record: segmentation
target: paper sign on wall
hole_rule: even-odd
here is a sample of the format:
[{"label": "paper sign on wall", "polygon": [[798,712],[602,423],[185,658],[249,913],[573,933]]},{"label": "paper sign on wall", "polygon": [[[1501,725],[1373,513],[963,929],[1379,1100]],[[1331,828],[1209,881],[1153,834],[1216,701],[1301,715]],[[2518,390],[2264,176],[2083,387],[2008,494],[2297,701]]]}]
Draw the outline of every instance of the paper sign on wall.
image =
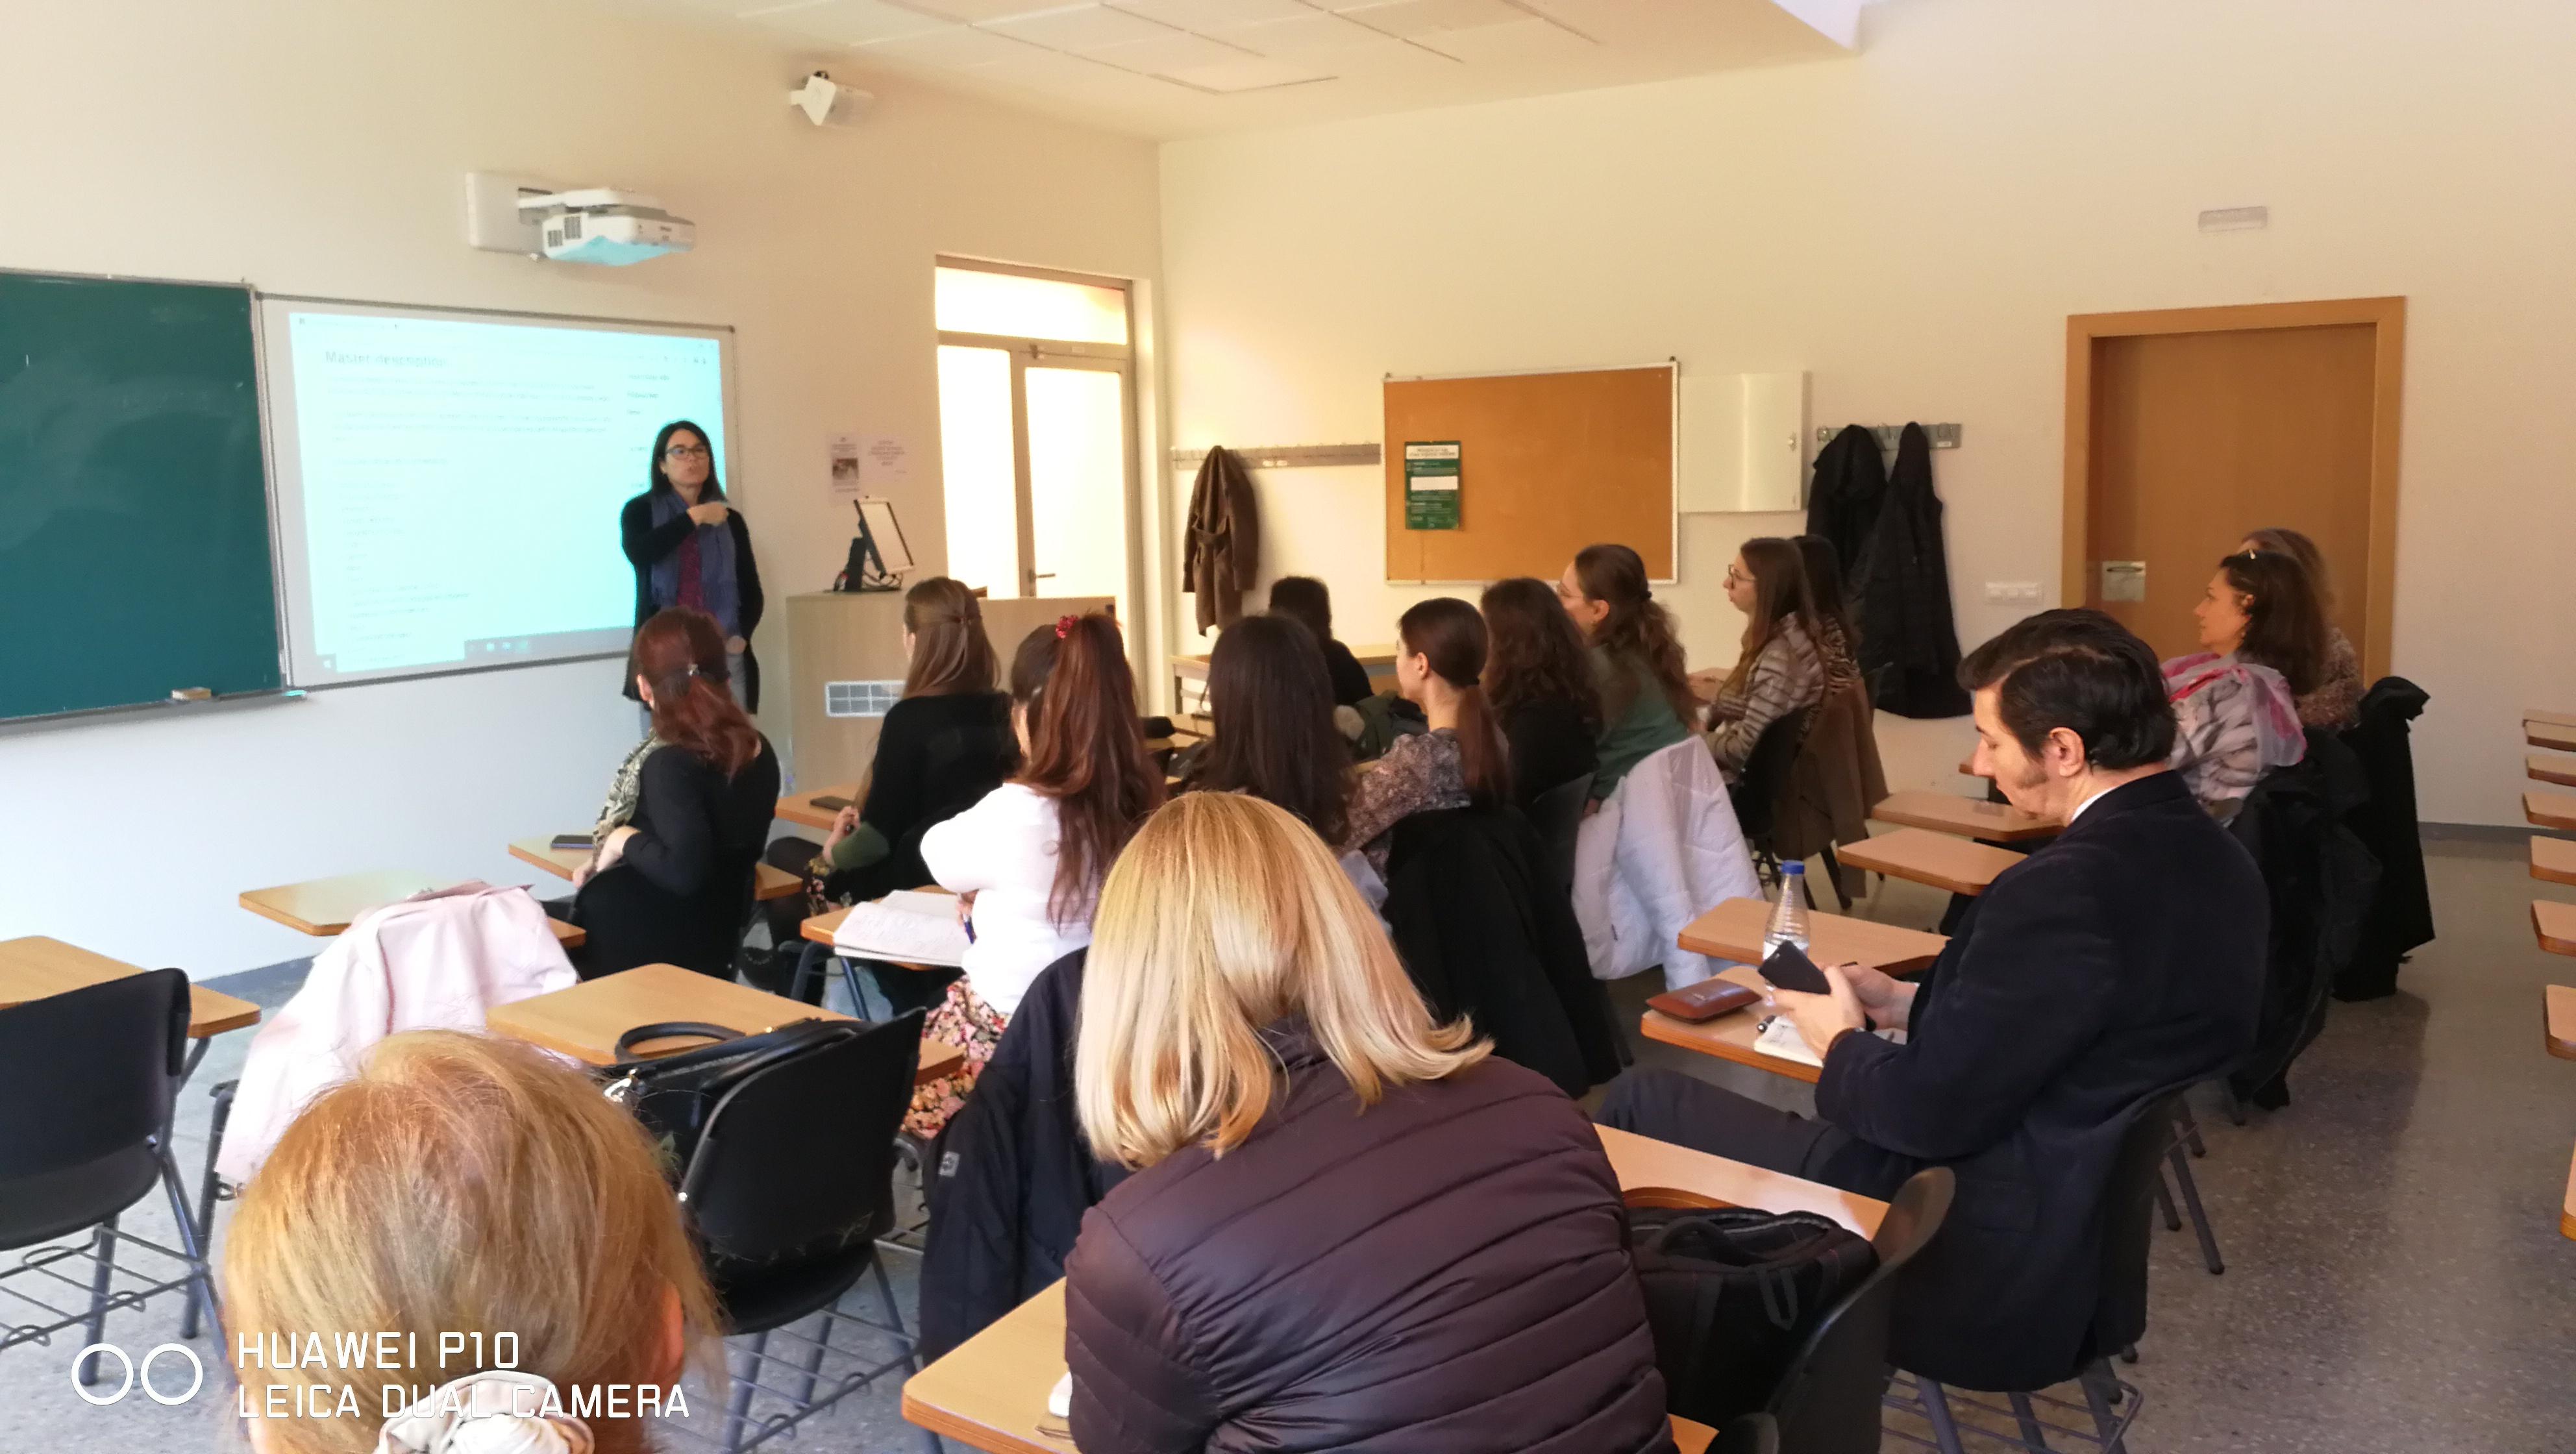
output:
[{"label": "paper sign on wall", "polygon": [[861,461],[861,476],[869,494],[881,497],[887,495],[890,488],[908,483],[912,475],[912,458],[906,441],[898,436],[872,435],[865,438]]},{"label": "paper sign on wall", "polygon": [[1408,443],[1403,447],[1406,494],[1406,530],[1454,530],[1460,527],[1461,446],[1459,441]]},{"label": "paper sign on wall", "polygon": [[830,488],[833,495],[844,498],[854,498],[862,494],[861,475],[862,437],[854,433],[834,433],[827,436]]}]

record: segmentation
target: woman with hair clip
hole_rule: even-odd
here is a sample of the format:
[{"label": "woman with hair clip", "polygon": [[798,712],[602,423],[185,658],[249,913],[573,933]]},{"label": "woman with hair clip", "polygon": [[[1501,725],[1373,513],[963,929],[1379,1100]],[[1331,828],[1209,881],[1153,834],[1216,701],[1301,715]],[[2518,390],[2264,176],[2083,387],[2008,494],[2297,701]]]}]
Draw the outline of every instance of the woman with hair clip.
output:
[{"label": "woman with hair clip", "polygon": [[1101,882],[1138,824],[1163,801],[1163,778],[1144,749],[1133,680],[1117,624],[1104,614],[1087,614],[1036,628],[1018,645],[1010,668],[1012,719],[1022,758],[1021,770],[967,810],[929,828],[920,842],[923,861],[938,884],[958,894],[970,941],[961,963],[964,972],[929,1018],[925,1032],[965,1053],[960,1072],[917,1089],[905,1129],[927,1140],[958,1110],[1032,981],[1051,964],[1090,943],[1093,908]]},{"label": "woman with hair clip", "polygon": [[1221,635],[1210,657],[1207,690],[1216,730],[1189,786],[1196,790],[1243,793],[1271,802],[1299,818],[1326,843],[1339,842],[1345,829],[1350,748],[1334,723],[1334,701],[1325,663],[1306,625],[1285,614],[1245,616]]},{"label": "woman with hair clip", "polygon": [[1591,796],[1597,802],[1607,798],[1631,769],[1651,754],[1689,739],[1700,711],[1687,683],[1682,649],[1670,613],[1652,599],[1645,567],[1637,552],[1625,545],[1602,543],[1585,547],[1568,566],[1555,587],[1561,605],[1587,640],[1602,702],[1603,726]]},{"label": "woman with hair clip", "polygon": [[1416,604],[1399,618],[1398,684],[1402,697],[1423,709],[1430,730],[1401,737],[1361,777],[1352,795],[1342,846],[1360,852],[1383,881],[1395,825],[1413,813],[1507,802],[1511,796],[1508,746],[1479,685],[1486,658],[1486,628],[1474,605],[1444,596]]},{"label": "woman with hair clip", "polygon": [[2309,536],[2297,530],[2275,527],[2251,531],[2238,548],[2243,553],[2275,552],[2293,556],[2307,574],[2320,620],[2325,622],[2326,651],[2318,684],[2297,697],[2297,709],[2303,726],[2339,730],[2352,727],[2358,719],[2359,707],[2366,690],[2359,658],[2349,638],[2331,619],[2335,600],[2329,573],[2320,550]]},{"label": "woman with hair clip", "polygon": [[[760,698],[759,668],[749,642],[763,615],[765,599],[744,516],[732,507],[718,478],[710,436],[690,420],[677,420],[662,426],[653,443],[646,491],[625,503],[620,522],[622,550],[636,572],[636,622],[638,629],[657,611],[677,607],[702,610],[717,620],[726,676],[736,701],[756,712]],[[631,683],[624,694],[640,701]]]},{"label": "woman with hair clip", "polygon": [[1436,1025],[1383,932],[1322,845],[1277,807],[1233,794],[1192,793],[1154,815],[1109,875],[1085,972],[1073,1073],[1076,1115],[1094,1153],[1133,1172],[1087,1212],[1064,1274],[1071,1444],[1091,1454],[1213,1450],[1579,1450],[1589,1454],[1670,1454],[1666,1396],[1625,1231],[1621,1192],[1592,1125],[1555,1085],[1498,1057],[1463,1024]]},{"label": "woman with hair clip", "polygon": [[2165,661],[2161,668],[2179,728],[2170,763],[2182,774],[2202,808],[2223,819],[2232,816],[2264,772],[2303,760],[2306,742],[2296,709],[2296,695],[2315,689],[2326,654],[2324,628],[2307,575],[2291,554],[2258,551],[2225,557],[2194,610],[2203,651]]},{"label": "woman with hair clip", "polygon": [[625,822],[602,835],[592,860],[577,872],[570,916],[589,936],[574,962],[586,979],[650,963],[675,963],[719,978],[733,978],[733,956],[753,903],[755,872],[780,792],[780,766],[772,747],[735,702],[727,685],[724,636],[708,613],[674,607],[656,614],[635,634],[629,674],[653,721],[649,749],[634,771],[632,804]]},{"label": "woman with hair clip", "polygon": [[1499,581],[1485,589],[1479,602],[1489,642],[1483,678],[1486,695],[1506,738],[1515,803],[1526,811],[1542,794],[1595,770],[1602,716],[1599,692],[1581,635],[1547,583],[1528,576]]},{"label": "woman with hair clip", "polygon": [[974,805],[1009,776],[1016,757],[1009,696],[996,688],[997,666],[976,596],[950,577],[931,577],[906,591],[901,623],[908,666],[900,698],[885,715],[859,802],[841,810],[810,874],[827,900],[848,903],[920,886],[931,879],[921,857],[921,839],[930,827]]},{"label": "woman with hair clip", "polygon": [[1736,663],[1721,682],[1709,712],[1709,746],[1727,782],[1736,784],[1764,732],[1774,723],[1823,701],[1826,665],[1816,642],[1817,609],[1810,594],[1799,547],[1785,538],[1763,537],[1746,541],[1725,574],[1727,598],[1748,617]]},{"label": "woman with hair clip", "polygon": [[[380,1041],[356,1077],[324,1091],[303,1109],[241,1195],[223,1249],[226,1330],[243,1346],[280,1347],[362,1333],[376,1355],[351,1363],[236,1362],[248,1408],[331,1409],[352,1394],[363,1416],[248,1418],[255,1454],[511,1451],[515,1454],[649,1454],[652,1422],[691,1361],[719,1388],[725,1371],[716,1303],[653,1144],[630,1111],[604,1098],[595,1082],[521,1041],[446,1031],[413,1031]],[[442,1333],[513,1334],[514,1349],[478,1335],[469,1353],[439,1347]]]}]

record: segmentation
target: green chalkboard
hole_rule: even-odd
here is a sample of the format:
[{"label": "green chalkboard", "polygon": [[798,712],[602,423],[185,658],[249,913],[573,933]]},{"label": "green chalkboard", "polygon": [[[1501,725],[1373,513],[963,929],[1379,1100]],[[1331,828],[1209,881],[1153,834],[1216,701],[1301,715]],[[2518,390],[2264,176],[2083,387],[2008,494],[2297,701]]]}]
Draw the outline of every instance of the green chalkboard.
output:
[{"label": "green chalkboard", "polygon": [[170,700],[172,691],[205,687],[219,696],[278,689],[282,684],[250,290],[244,287],[0,273],[0,720]]}]

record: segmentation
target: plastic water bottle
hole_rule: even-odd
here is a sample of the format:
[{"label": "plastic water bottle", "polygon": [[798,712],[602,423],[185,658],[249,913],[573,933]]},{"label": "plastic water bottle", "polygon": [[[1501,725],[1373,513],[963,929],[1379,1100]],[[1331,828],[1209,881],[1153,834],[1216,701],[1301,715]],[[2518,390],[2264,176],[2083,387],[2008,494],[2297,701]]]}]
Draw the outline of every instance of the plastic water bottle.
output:
[{"label": "plastic water bottle", "polygon": [[1772,912],[1765,934],[1763,948],[1766,957],[1782,943],[1794,943],[1802,953],[1810,948],[1809,925],[1802,901],[1804,886],[1804,863],[1790,862],[1781,866],[1781,897]]}]

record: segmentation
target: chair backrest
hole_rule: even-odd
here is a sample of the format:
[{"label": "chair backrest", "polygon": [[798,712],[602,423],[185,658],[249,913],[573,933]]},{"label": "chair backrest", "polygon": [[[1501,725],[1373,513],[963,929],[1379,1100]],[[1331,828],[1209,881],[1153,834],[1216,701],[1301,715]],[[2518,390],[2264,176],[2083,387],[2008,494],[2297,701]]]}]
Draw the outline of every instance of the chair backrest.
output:
[{"label": "chair backrest", "polygon": [[1595,774],[1587,773],[1538,794],[1530,803],[1527,814],[1540,839],[1544,855],[1543,869],[1557,888],[1570,892],[1574,876],[1578,837]]},{"label": "chair backrest", "polygon": [[2174,1144],[2182,1091],[2178,1089],[2149,1097],[2133,1108],[2099,1208],[2101,1271],[2097,1309],[2085,1360],[2133,1345],[2145,1332],[2148,1267],[2155,1215],[2154,1202],[2166,1154]]},{"label": "chair backrest", "polygon": [[710,1256],[749,1262],[781,1261],[827,1253],[876,1236],[889,1210],[896,1134],[909,1107],[922,1030],[922,1012],[916,1011],[877,1025],[852,1024],[851,1033],[746,1075],[712,1109],[680,1183],[683,1201]]},{"label": "chair backrest", "polygon": [[1780,1454],[1782,1446],[1779,1424],[1771,1415],[1757,1412],[1743,1415],[1729,1421],[1720,1431],[1709,1447],[1709,1454]]},{"label": "chair backrest", "polygon": [[[0,1199],[6,1199],[5,1182],[93,1163],[157,1137],[169,1119],[185,1060],[191,990],[185,973],[167,968],[142,972],[27,1002],[0,1012],[0,1107],[10,1108],[0,1116]],[[101,1207],[99,1219],[122,1209]]]},{"label": "chair backrest", "polygon": [[1758,850],[1767,850],[1777,815],[1778,802],[1788,786],[1789,776],[1816,710],[1810,706],[1783,715],[1765,728],[1748,757],[1732,794],[1737,820],[1748,842]]},{"label": "chair backrest", "polygon": [[1867,1454],[1880,1446],[1880,1400],[1888,1361],[1889,1331],[1898,1274],[1940,1230],[1951,1204],[1956,1182],[1950,1169],[1936,1166],[1914,1174],[1899,1190],[1872,1241],[1880,1262],[1870,1276],[1837,1306],[1828,1309],[1791,1360],[1767,1407],[1779,1424],[1778,1447],[1787,1454]]}]

